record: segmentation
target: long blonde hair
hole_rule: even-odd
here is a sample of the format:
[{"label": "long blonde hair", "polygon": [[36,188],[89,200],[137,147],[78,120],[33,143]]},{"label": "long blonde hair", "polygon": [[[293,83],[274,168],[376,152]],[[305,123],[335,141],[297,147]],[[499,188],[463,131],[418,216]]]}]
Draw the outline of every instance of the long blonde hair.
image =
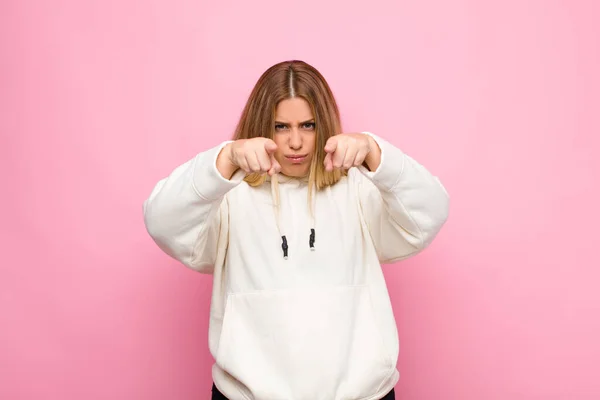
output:
[{"label": "long blonde hair", "polygon": [[[333,94],[328,84],[322,75],[313,67],[305,62],[297,60],[280,62],[264,72],[255,85],[247,101],[235,131],[234,140],[260,137],[273,138],[276,108],[280,101],[298,96],[308,102],[315,118],[316,132],[316,146],[309,172],[309,198],[311,195],[313,187],[319,190],[334,184],[340,180],[343,173],[339,169],[329,172],[325,170],[324,163],[325,152],[324,148],[328,139],[336,134],[341,133],[341,121],[338,107]],[[251,174],[245,177],[245,181],[251,186],[259,186],[265,182],[266,176],[259,174]]]}]

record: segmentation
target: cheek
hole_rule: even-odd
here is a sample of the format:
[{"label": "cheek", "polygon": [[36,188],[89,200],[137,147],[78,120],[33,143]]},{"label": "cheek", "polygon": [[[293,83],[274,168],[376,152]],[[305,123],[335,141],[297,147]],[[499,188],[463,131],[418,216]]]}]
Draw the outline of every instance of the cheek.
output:
[{"label": "cheek", "polygon": [[283,158],[284,148],[285,148],[284,143],[280,135],[274,135],[273,140],[277,146],[278,148],[275,152],[275,157],[279,162]]},{"label": "cheek", "polygon": [[306,142],[308,149],[312,155],[313,153],[314,155],[316,143],[316,137],[313,133],[307,140]]},{"label": "cheek", "polygon": [[279,134],[274,134],[272,139],[281,150],[284,146],[285,142],[283,138],[283,135]]}]

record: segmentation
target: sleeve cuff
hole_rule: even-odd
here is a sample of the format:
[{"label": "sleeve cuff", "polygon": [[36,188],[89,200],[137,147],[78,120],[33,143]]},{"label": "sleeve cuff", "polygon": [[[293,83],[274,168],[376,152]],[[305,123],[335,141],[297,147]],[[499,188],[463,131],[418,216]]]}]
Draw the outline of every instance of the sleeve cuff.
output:
[{"label": "sleeve cuff", "polygon": [[404,168],[405,156],[402,151],[380,137],[370,132],[361,132],[364,134],[368,135],[373,138],[380,148],[381,152],[381,160],[378,168],[374,171],[370,171],[366,168],[361,166],[359,170],[379,188],[387,191],[392,190],[400,179]]},{"label": "sleeve cuff", "polygon": [[230,180],[224,178],[218,170],[216,164],[217,159],[222,149],[233,141],[226,141],[211,149],[197,155],[194,160],[193,173],[193,184],[195,192],[202,198],[211,201],[216,200],[222,197],[229,191],[240,184],[244,178],[244,174],[234,174]]}]

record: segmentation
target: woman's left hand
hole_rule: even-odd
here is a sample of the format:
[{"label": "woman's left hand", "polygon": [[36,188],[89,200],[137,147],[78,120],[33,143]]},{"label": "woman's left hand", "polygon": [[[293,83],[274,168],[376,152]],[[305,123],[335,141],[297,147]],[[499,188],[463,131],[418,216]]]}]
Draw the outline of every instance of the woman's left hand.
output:
[{"label": "woman's left hand", "polygon": [[[366,161],[371,170],[376,169],[379,163],[380,157],[379,147],[372,137],[366,134],[360,133],[349,133],[347,134],[340,134],[330,137],[327,142],[324,149],[326,153],[324,161],[326,171],[331,171],[335,169],[349,169],[352,167],[357,167],[361,165]],[[376,161],[376,165],[371,165],[370,161]]]}]

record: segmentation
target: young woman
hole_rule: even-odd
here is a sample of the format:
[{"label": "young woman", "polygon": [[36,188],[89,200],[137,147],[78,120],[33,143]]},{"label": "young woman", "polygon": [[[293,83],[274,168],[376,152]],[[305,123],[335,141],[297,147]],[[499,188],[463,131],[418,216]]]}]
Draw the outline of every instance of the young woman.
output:
[{"label": "young woman", "polygon": [[202,152],[159,181],[143,206],[147,231],[162,250],[185,265],[202,273],[214,274],[210,317],[209,346],[216,362],[213,366],[213,399],[248,400],[359,400],[392,399],[399,376],[396,366],[399,349],[396,325],[381,266],[413,256],[430,244],[447,219],[449,199],[441,182],[421,165],[381,137],[371,133],[341,133],[340,117],[334,96],[322,75],[315,68],[299,60],[275,64],[260,77],[248,100],[236,130],[234,139]]}]

